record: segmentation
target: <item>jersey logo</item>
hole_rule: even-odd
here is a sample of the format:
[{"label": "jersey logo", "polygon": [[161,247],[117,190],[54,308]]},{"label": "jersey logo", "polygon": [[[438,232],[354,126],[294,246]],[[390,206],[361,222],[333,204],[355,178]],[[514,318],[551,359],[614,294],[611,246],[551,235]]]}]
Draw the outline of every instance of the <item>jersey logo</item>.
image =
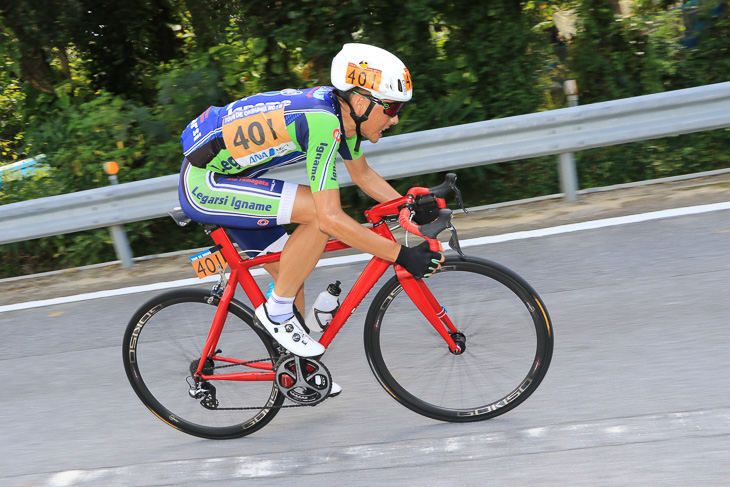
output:
[{"label": "jersey logo", "polygon": [[203,123],[206,118],[207,120],[208,115],[210,111],[211,107],[209,107],[204,113],[200,115],[200,123]]},{"label": "jersey logo", "polygon": [[308,99],[313,97],[320,100],[324,101],[326,97],[326,96],[329,92],[331,90],[325,87],[318,87],[318,88],[311,90],[310,91],[307,95]]}]

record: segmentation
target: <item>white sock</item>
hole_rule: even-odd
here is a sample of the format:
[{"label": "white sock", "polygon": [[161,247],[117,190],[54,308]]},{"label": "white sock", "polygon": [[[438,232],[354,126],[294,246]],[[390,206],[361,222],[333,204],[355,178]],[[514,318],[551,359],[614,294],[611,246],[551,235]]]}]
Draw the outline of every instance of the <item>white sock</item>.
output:
[{"label": "white sock", "polygon": [[286,298],[278,296],[273,290],[266,303],[266,309],[270,318],[277,323],[282,323],[293,316],[293,305],[295,297]]}]

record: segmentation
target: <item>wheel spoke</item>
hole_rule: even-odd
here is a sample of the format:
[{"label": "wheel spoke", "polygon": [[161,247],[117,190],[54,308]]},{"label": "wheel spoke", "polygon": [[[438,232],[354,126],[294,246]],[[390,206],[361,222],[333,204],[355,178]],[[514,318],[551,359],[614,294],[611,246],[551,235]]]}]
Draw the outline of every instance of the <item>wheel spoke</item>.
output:
[{"label": "wheel spoke", "polygon": [[[376,377],[406,406],[426,416],[449,421],[465,421],[489,418],[505,412],[523,401],[537,386],[547,370],[552,352],[552,336],[548,331],[547,316],[537,312],[536,294],[523,280],[503,267],[478,259],[463,261],[452,258],[443,265],[443,270],[425,281],[429,289],[447,312],[459,332],[464,334],[465,352],[459,355],[451,354],[442,339],[405,293],[399,291],[399,283],[395,278],[388,282],[376,297],[368,314],[366,329],[366,351]],[[536,358],[541,359],[542,366],[534,372],[531,367]],[[519,389],[526,379],[531,381],[530,387]]]},{"label": "wheel spoke", "polygon": [[[196,371],[217,307],[207,302],[208,292],[201,290],[183,290],[166,293],[145,304],[130,321],[124,341],[125,368],[130,382],[140,398],[163,421],[189,434],[209,438],[230,438],[243,436],[257,430],[273,418],[283,400],[274,387],[273,379],[266,381],[246,382],[230,380],[216,380],[215,376],[233,373],[233,369],[227,368],[219,370],[211,359],[209,365],[205,365],[203,375],[210,375],[208,381],[195,383],[191,369]],[[260,361],[263,357],[273,363],[277,356],[269,340],[264,338],[253,328],[251,314],[245,312],[241,305],[232,302],[217,348],[225,352],[227,361]],[[242,372],[252,370],[244,365],[234,365]],[[256,409],[240,411],[239,407],[257,407]],[[129,359],[132,348],[134,360]],[[267,374],[261,371],[252,373]]]}]

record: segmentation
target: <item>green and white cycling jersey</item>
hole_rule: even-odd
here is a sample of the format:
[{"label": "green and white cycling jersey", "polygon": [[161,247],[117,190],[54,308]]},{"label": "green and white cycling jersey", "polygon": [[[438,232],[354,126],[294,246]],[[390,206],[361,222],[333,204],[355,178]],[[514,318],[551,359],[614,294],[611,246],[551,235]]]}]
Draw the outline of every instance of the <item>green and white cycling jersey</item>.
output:
[{"label": "green and white cycling jersey", "polygon": [[211,107],[189,124],[181,136],[186,159],[194,166],[221,174],[244,176],[255,179],[273,168],[306,161],[306,168],[312,192],[338,187],[334,156],[338,153],[344,160],[354,160],[363,155],[361,151],[354,152],[356,136],[345,139],[339,104],[330,87],[315,87],[302,90],[287,90],[259,94],[236,101],[224,107]]},{"label": "green and white cycling jersey", "polygon": [[297,189],[297,184],[261,177],[271,169],[306,161],[306,171],[312,192],[338,188],[335,160],[336,153],[346,160],[355,160],[363,154],[354,150],[356,136],[344,140],[339,103],[329,87],[316,87],[305,90],[288,90],[251,96],[222,107],[211,107],[189,124],[181,136],[185,155],[180,174],[179,197],[183,211],[195,221],[227,227],[234,240],[251,256],[264,252],[280,251],[288,238],[282,225],[290,223]]}]

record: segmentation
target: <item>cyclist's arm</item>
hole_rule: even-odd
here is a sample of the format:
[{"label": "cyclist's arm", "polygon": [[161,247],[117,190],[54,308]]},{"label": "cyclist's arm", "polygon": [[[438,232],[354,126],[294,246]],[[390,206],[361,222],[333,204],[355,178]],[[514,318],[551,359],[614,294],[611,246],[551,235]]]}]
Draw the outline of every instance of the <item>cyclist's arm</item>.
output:
[{"label": "cyclist's arm", "polygon": [[328,189],[311,194],[314,200],[321,231],[340,240],[350,246],[359,250],[392,262],[396,260],[400,251],[401,245],[396,242],[386,239],[365,228],[345,213],[341,206],[339,189]]},{"label": "cyclist's arm", "polygon": [[[307,127],[307,171],[310,178],[310,186],[321,231],[340,240],[354,248],[389,261],[394,262],[398,256],[401,245],[378,235],[359,224],[342,210],[335,165],[335,154],[339,146],[339,120],[331,114],[314,113],[306,115]],[[387,201],[399,196],[395,190],[389,191],[389,184],[379,177],[373,176],[363,157],[358,154],[347,167],[353,167],[353,179],[358,185],[363,184],[371,196],[380,201]]]},{"label": "cyclist's arm", "polygon": [[393,187],[368,165],[364,155],[355,160],[343,160],[354,183],[368,195],[379,203],[390,201],[401,196]]}]

